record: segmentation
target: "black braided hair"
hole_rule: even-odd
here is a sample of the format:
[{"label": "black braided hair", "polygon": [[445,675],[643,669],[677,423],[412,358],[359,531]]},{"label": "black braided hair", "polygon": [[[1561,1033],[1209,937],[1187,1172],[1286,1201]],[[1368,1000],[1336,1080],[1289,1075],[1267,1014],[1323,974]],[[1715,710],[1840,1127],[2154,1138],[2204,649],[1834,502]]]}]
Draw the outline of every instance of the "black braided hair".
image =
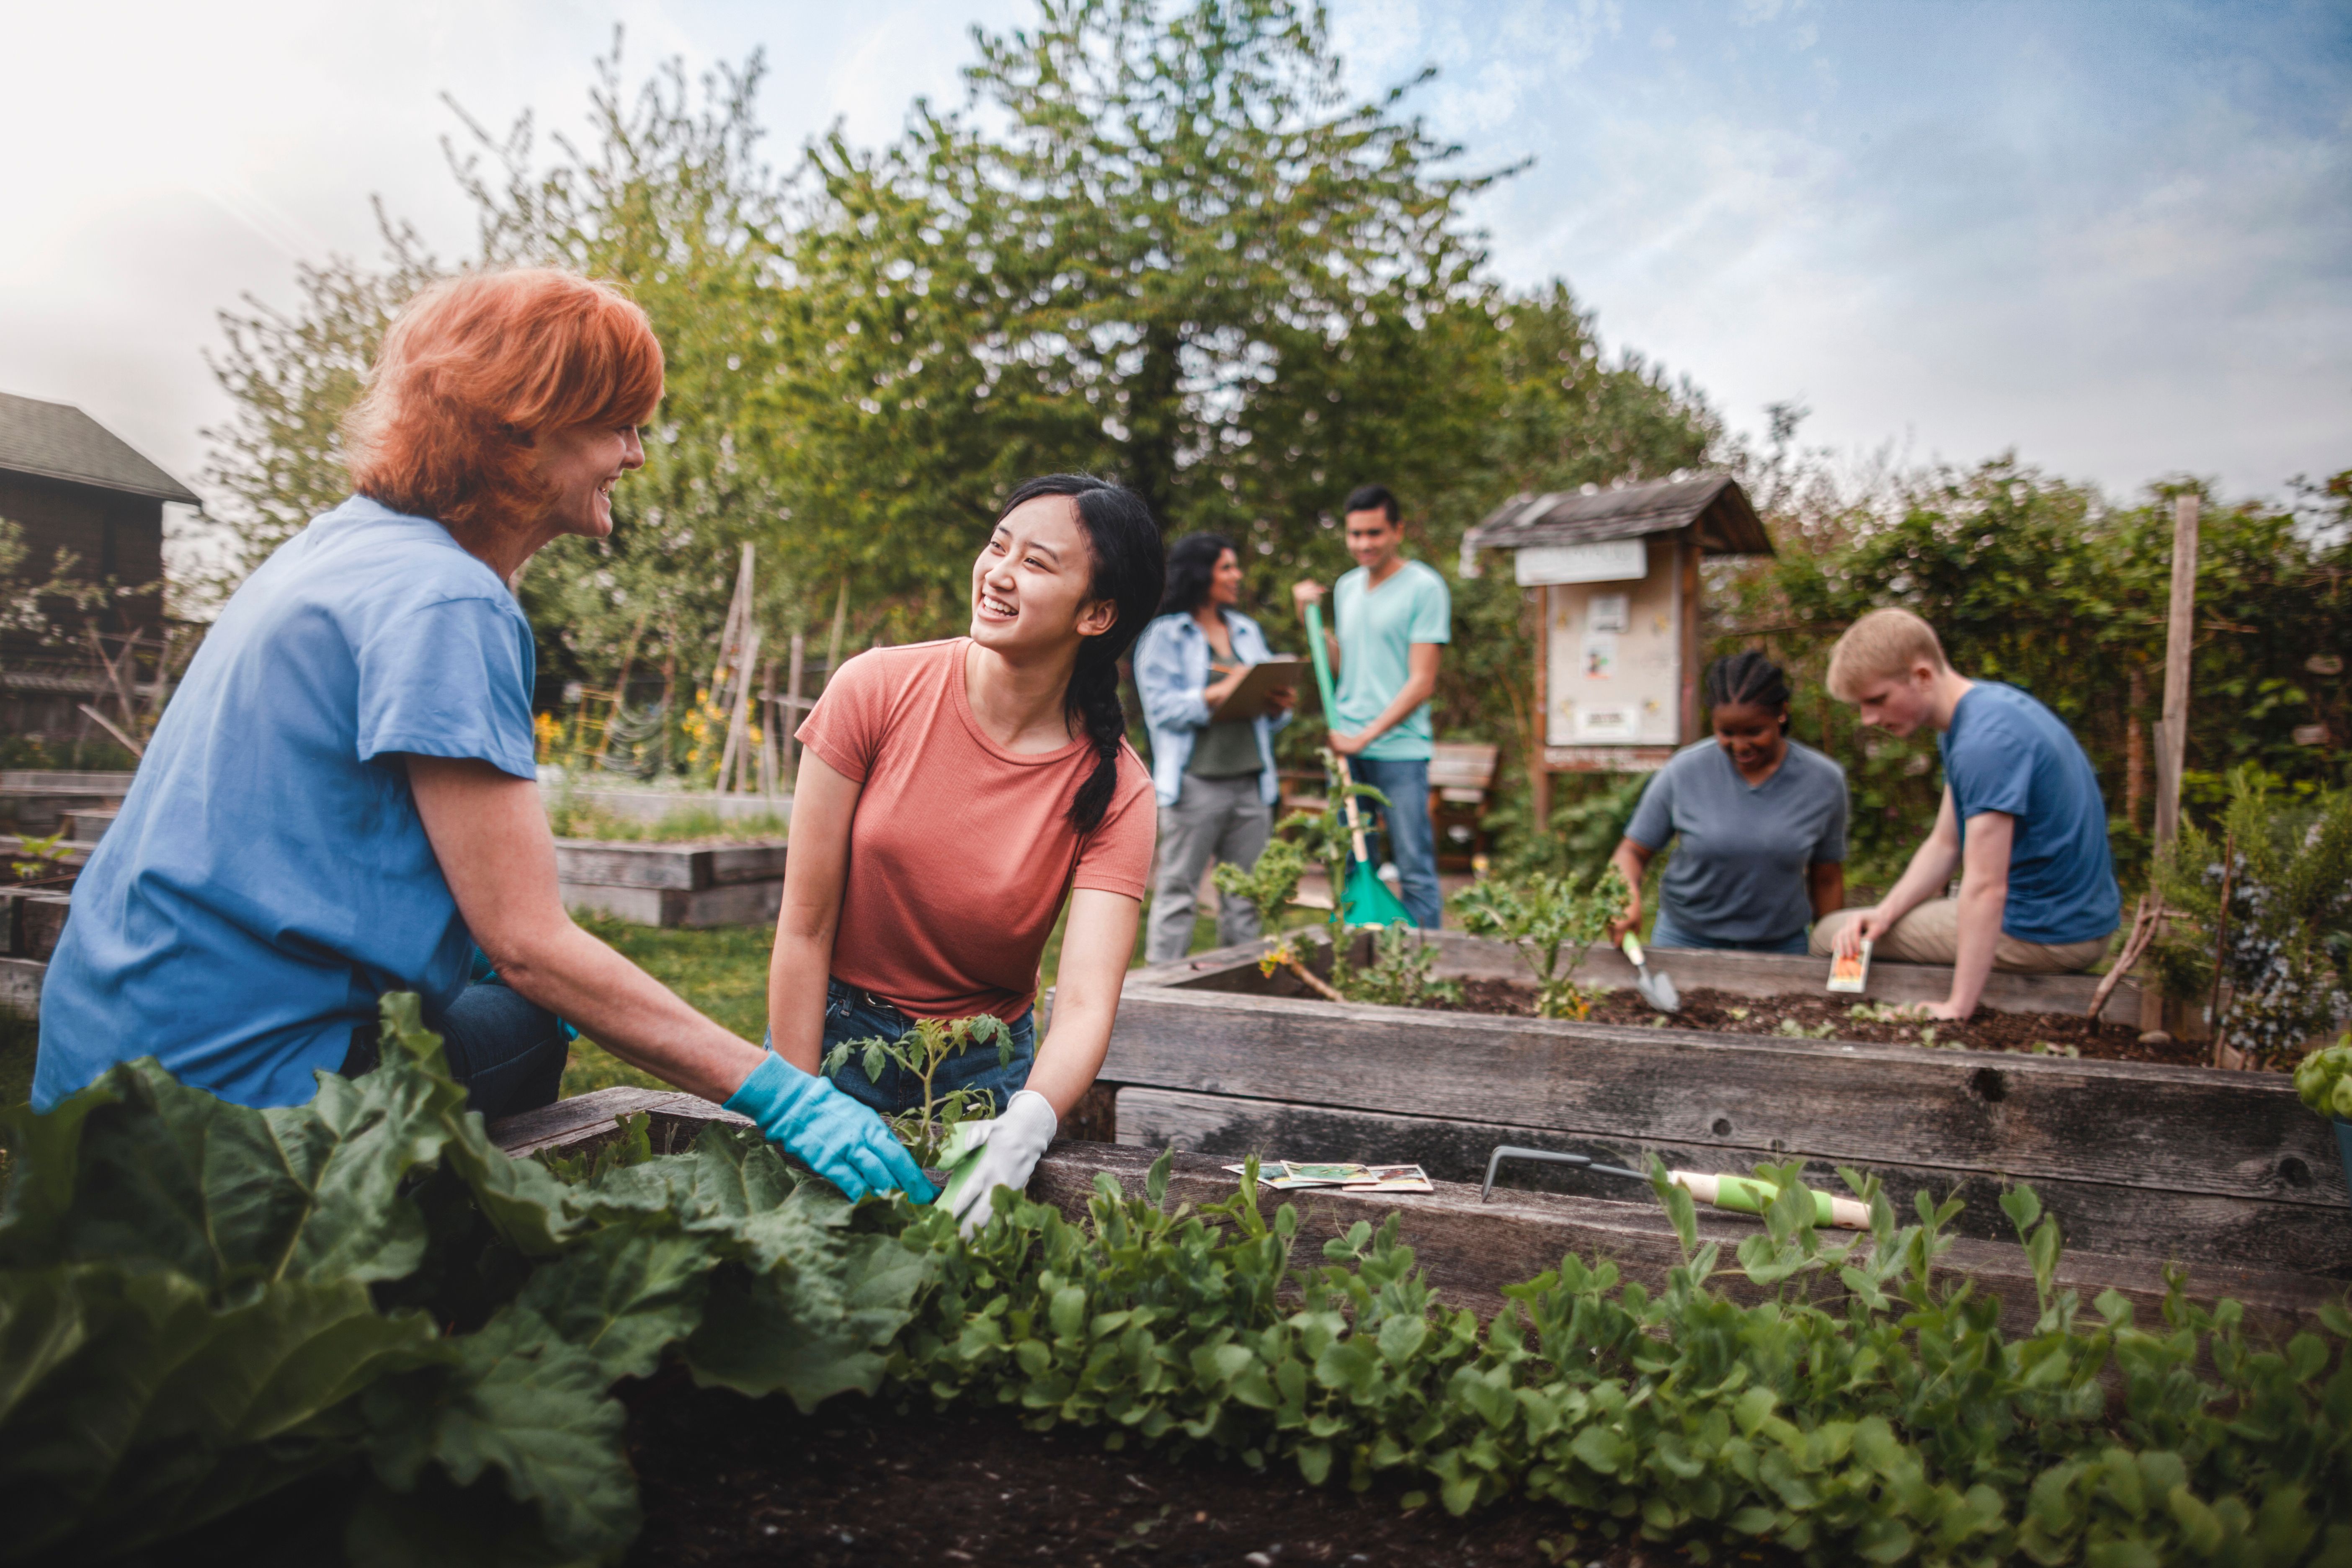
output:
[{"label": "black braided hair", "polygon": [[1192,614],[1208,598],[1217,564],[1227,551],[1239,555],[1239,548],[1230,538],[1219,533],[1205,531],[1184,535],[1168,547],[1166,565],[1166,584],[1159,607],[1159,614]]},{"label": "black braided hair", "polygon": [[1066,694],[1066,715],[1084,728],[1097,752],[1097,763],[1073,796],[1066,817],[1081,836],[1092,832],[1101,822],[1116,791],[1119,751],[1128,725],[1119,694],[1119,663],[1137,640],[1161,599],[1167,564],[1160,532],[1143,499],[1132,490],[1095,476],[1059,474],[1031,479],[1014,489],[999,512],[999,521],[1030,500],[1048,495],[1071,498],[1087,537],[1091,564],[1089,598],[1112,601],[1116,618],[1108,629],[1083,641]]},{"label": "black braided hair", "polygon": [[1790,692],[1785,671],[1759,651],[1752,649],[1715,660],[1706,669],[1703,687],[1709,706],[1753,705],[1779,712],[1784,732],[1788,726]]}]

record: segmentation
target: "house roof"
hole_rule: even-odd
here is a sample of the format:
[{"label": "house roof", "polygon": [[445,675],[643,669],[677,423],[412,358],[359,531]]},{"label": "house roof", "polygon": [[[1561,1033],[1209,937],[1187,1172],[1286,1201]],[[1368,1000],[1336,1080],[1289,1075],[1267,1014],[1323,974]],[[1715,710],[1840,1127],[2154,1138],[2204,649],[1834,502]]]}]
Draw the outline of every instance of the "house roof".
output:
[{"label": "house roof", "polygon": [[1771,554],[1774,546],[1745,492],[1729,474],[1713,471],[1692,478],[1616,487],[1585,493],[1559,492],[1515,498],[1466,532],[1461,545],[1465,575],[1475,575],[1475,554],[1479,550],[1612,541],[1671,531],[1696,523],[1701,552],[1709,554]]},{"label": "house roof", "polygon": [[0,393],[0,469],[63,480],[188,505],[201,505],[199,499],[180,482],[77,407]]}]

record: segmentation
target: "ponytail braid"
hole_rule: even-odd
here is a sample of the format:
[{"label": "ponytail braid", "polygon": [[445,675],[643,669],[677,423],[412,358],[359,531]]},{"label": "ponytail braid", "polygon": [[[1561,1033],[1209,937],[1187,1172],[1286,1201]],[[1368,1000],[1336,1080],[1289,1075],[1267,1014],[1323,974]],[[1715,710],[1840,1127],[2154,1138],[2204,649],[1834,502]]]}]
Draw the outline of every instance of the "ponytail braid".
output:
[{"label": "ponytail braid", "polygon": [[1090,833],[1100,824],[1116,793],[1120,749],[1126,737],[1127,720],[1119,692],[1120,679],[1116,658],[1107,659],[1089,657],[1097,651],[1091,646],[1082,654],[1066,692],[1069,717],[1083,727],[1095,750],[1097,764],[1073,796],[1066,817],[1081,836]]},{"label": "ponytail braid", "polygon": [[1052,494],[1073,500],[1090,546],[1090,597],[1113,603],[1116,616],[1108,630],[1085,639],[1065,694],[1065,713],[1076,727],[1082,728],[1094,749],[1097,763],[1072,797],[1066,817],[1082,837],[1098,827],[1116,795],[1120,748],[1126,736],[1127,719],[1119,694],[1119,666],[1160,603],[1166,574],[1166,553],[1158,526],[1140,495],[1094,476],[1063,474],[1032,479],[1013,489],[999,515],[1001,519],[1029,500]]}]

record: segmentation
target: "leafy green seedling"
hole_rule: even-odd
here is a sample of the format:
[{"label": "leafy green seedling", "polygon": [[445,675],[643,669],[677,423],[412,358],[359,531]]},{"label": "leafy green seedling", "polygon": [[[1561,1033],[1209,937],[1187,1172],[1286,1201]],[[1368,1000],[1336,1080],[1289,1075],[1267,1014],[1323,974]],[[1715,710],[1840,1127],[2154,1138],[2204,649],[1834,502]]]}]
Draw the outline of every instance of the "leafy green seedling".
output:
[{"label": "leafy green seedling", "polygon": [[2346,1033],[2335,1046],[2316,1049],[2305,1056],[2296,1068],[2293,1081],[2304,1104],[2317,1114],[2352,1121],[2352,1033]]},{"label": "leafy green seedling", "polygon": [[1621,875],[1611,866],[1588,886],[1578,876],[1535,873],[1524,879],[1486,878],[1454,894],[1454,904],[1469,932],[1514,942],[1538,978],[1538,1016],[1550,1018],[1583,1018],[1589,1016],[1592,996],[1571,978],[1627,899],[1627,889]]},{"label": "leafy green seedling", "polygon": [[24,858],[12,860],[10,868],[20,881],[31,880],[52,873],[68,852],[64,849],[65,831],[61,830],[44,838],[19,835],[19,853]]},{"label": "leafy green seedling", "polygon": [[855,1053],[868,1079],[878,1083],[892,1064],[916,1076],[922,1089],[919,1106],[883,1119],[922,1166],[936,1169],[941,1152],[961,1122],[991,1116],[999,1109],[991,1091],[962,1089],[934,1090],[935,1077],[950,1058],[961,1055],[973,1043],[995,1045],[1000,1067],[1010,1067],[1014,1052],[1012,1032],[1003,1020],[989,1014],[950,1021],[924,1019],[893,1043],[876,1037],[843,1042],[826,1055],[821,1066],[827,1076],[836,1076]]},{"label": "leafy green seedling", "polygon": [[1388,804],[1381,791],[1363,784],[1341,785],[1326,752],[1328,795],[1321,812],[1296,812],[1286,817],[1253,868],[1217,866],[1213,879],[1221,896],[1251,901],[1269,922],[1291,902],[1310,863],[1320,862],[1335,896],[1326,923],[1333,960],[1329,982],[1313,973],[1289,934],[1271,935],[1259,964],[1263,973],[1286,967],[1326,999],[1416,1006],[1427,996],[1459,1001],[1459,985],[1429,977],[1437,952],[1401,921],[1381,930],[1373,965],[1359,973],[1350,962],[1349,935],[1339,889],[1343,889],[1353,851],[1344,807],[1349,796],[1376,805]]}]

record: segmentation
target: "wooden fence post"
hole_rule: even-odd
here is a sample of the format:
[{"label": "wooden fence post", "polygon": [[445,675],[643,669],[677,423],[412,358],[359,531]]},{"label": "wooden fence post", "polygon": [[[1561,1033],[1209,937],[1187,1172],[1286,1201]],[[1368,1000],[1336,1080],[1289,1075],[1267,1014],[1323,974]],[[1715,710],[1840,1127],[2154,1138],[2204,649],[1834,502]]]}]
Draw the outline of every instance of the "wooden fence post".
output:
[{"label": "wooden fence post", "polygon": [[[2158,726],[2153,844],[2155,855],[2159,858],[2178,837],[2195,626],[2195,603],[2199,546],[2200,497],[2192,493],[2177,498],[2167,634],[2162,719]],[[2143,991],[2142,1025],[2144,1030],[2165,1027],[2163,1000],[2156,986]]]}]

